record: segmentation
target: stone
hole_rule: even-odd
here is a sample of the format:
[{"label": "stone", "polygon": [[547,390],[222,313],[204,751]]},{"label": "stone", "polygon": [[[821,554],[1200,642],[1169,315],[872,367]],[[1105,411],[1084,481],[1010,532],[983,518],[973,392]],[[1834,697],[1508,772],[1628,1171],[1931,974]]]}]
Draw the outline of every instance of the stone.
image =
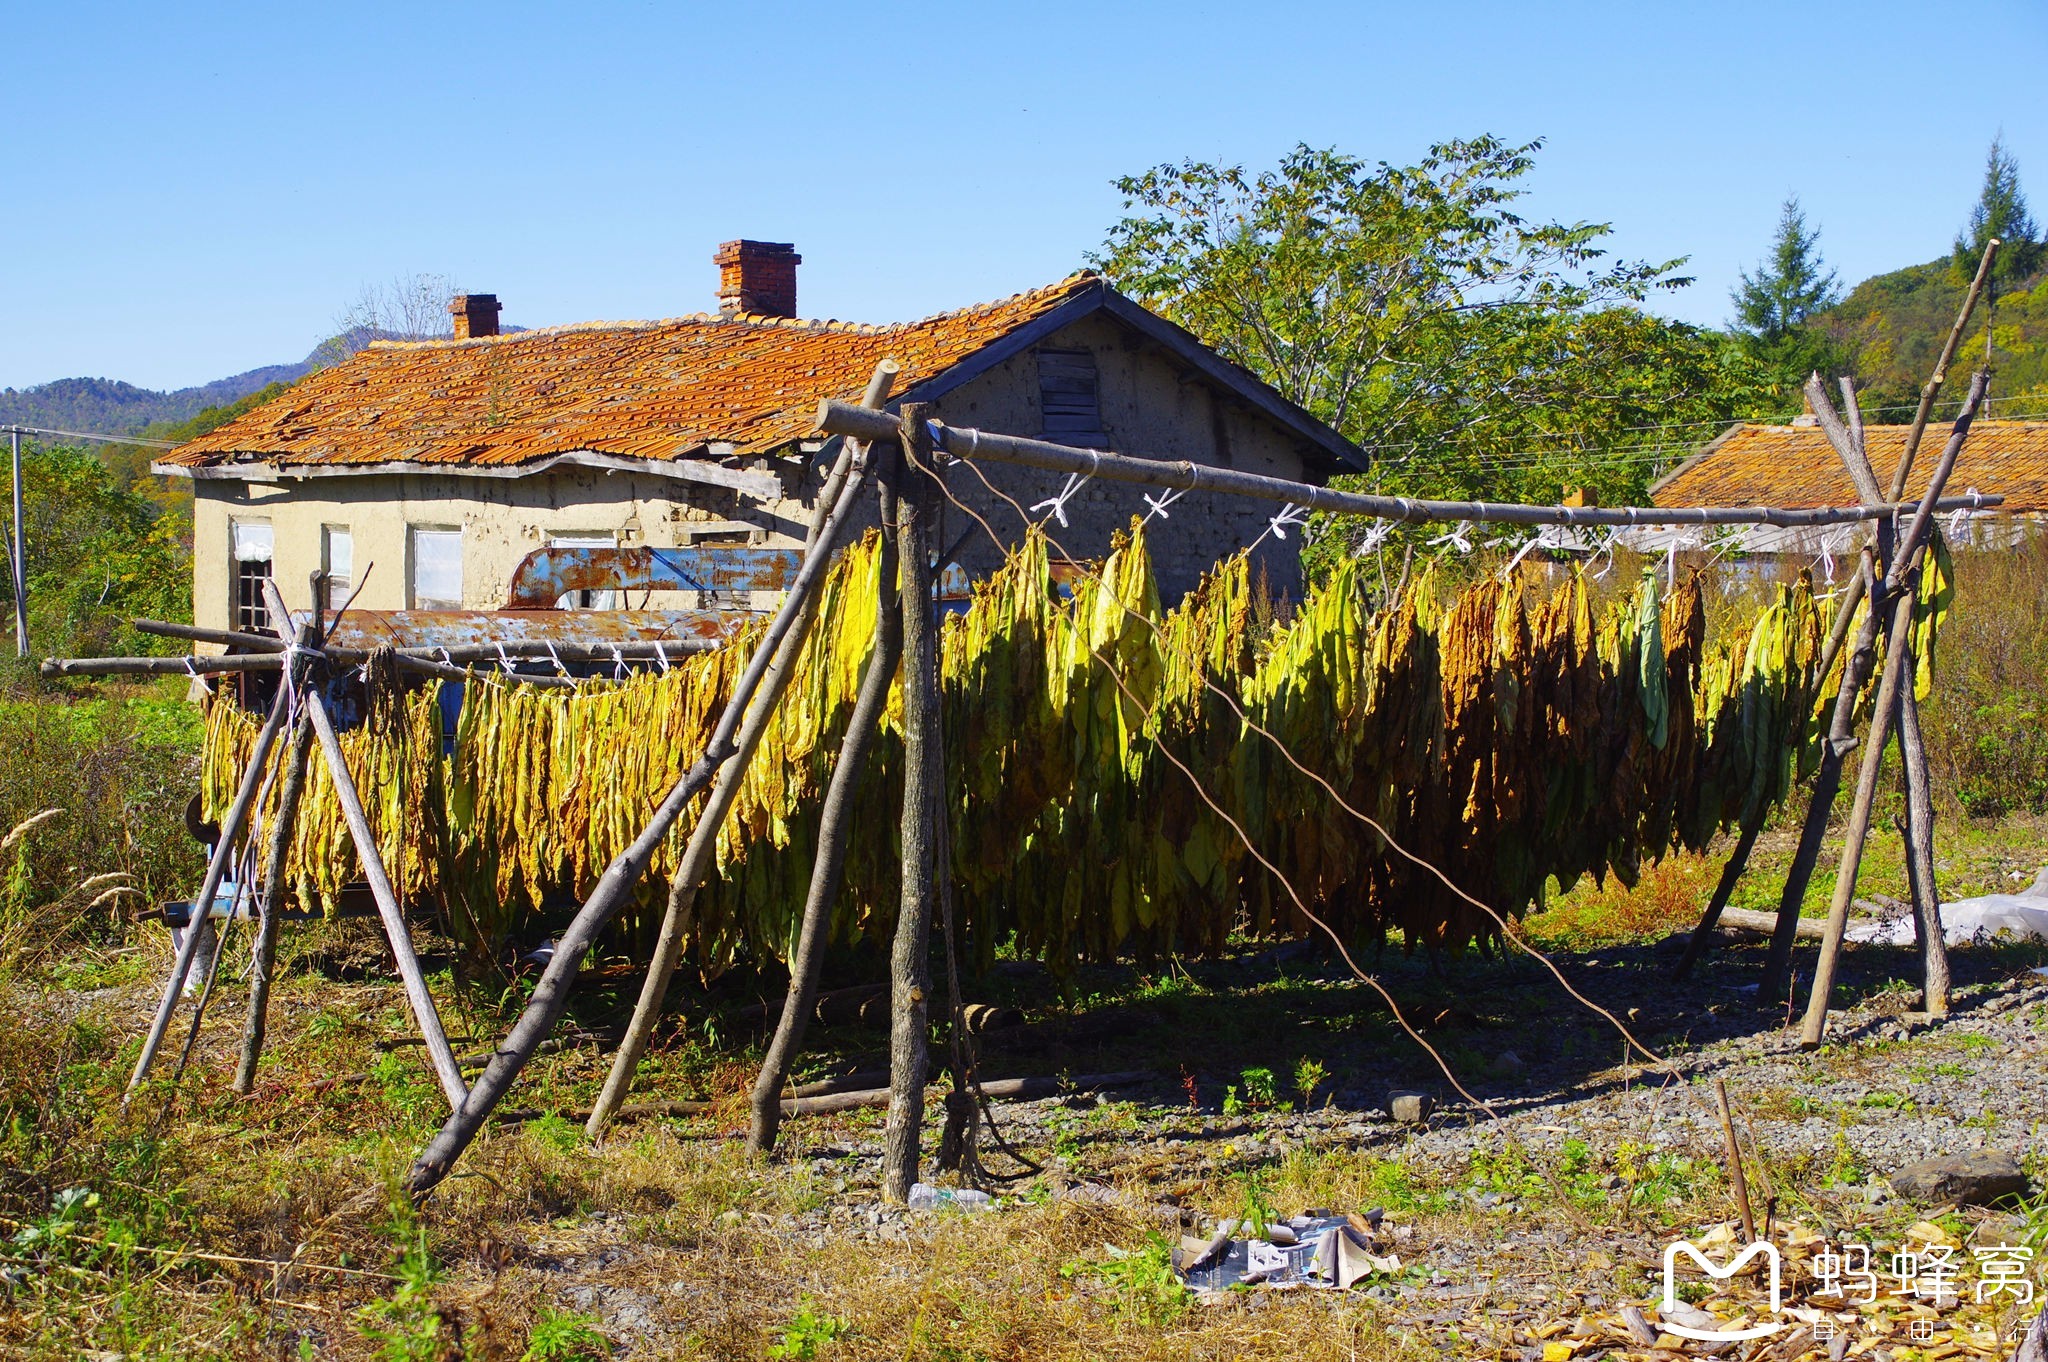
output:
[{"label": "stone", "polygon": [[1491,1066],[1494,1073],[1501,1076],[1512,1076],[1522,1073],[1527,1065],[1514,1050],[1505,1050],[1496,1057]]},{"label": "stone", "polygon": [[1423,1124],[1428,1120],[1434,1109],[1434,1099],[1427,1093],[1404,1090],[1394,1090],[1387,1097],[1387,1109],[1391,1117],[1396,1121],[1408,1124]]},{"label": "stone", "polygon": [[1889,1177],[1892,1188],[1901,1197],[1925,1204],[1947,1203],[1989,1205],[2007,1198],[2023,1197],[2030,1187],[2026,1173],[2009,1153],[1981,1150],[1940,1156],[1912,1164]]}]

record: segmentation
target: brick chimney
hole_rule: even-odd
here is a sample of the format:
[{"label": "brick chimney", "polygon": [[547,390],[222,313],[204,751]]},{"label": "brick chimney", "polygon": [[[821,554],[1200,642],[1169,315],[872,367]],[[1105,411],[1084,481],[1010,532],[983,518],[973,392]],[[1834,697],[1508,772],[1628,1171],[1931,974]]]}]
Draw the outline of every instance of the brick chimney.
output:
[{"label": "brick chimney", "polygon": [[738,240],[722,244],[713,258],[720,271],[719,310],[727,317],[739,313],[792,318],[796,316],[796,268],[802,260],[791,243]]},{"label": "brick chimney", "polygon": [[448,305],[448,310],[453,317],[453,333],[456,340],[499,335],[499,302],[494,294],[456,294]]}]

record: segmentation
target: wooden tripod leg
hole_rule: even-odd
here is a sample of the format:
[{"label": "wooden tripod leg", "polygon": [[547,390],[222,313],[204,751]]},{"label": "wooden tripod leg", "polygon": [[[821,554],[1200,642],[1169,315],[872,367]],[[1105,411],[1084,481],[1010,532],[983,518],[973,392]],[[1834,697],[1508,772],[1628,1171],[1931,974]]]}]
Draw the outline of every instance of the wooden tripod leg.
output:
[{"label": "wooden tripod leg", "polygon": [[849,521],[866,478],[849,478],[819,539],[819,551],[807,557],[785,599],[738,680],[703,754],[676,782],[633,843],[612,862],[557,942],[557,947],[520,1016],[461,1105],[414,1162],[406,1180],[409,1194],[417,1200],[425,1196],[447,1175],[566,1008],[579,960],[628,900],[658,846],[691,801],[709,784],[720,765],[734,753],[737,729],[775,653],[810,596],[821,587],[830,557]]},{"label": "wooden tripod leg", "polygon": [[1899,740],[1907,790],[1906,850],[1923,959],[1923,1009],[1934,1016],[1946,1016],[1949,1009],[1950,971],[1942,921],[1934,855],[1935,814],[1918,705],[1910,674],[1900,693],[1898,715]]},{"label": "wooden tripod leg", "polygon": [[[706,805],[672,876],[663,919],[638,1000],[606,1080],[586,1122],[586,1135],[594,1141],[601,1136],[627,1095],[650,1042],[693,920],[695,896],[714,863],[718,833],[794,671],[817,612],[816,594],[805,596],[794,624],[777,649],[736,740],[734,752],[719,769]],[[863,453],[858,442],[847,442],[822,486],[806,541],[806,549],[815,553],[829,517]],[[881,408],[900,366],[887,357],[878,363],[862,401],[864,406]]]},{"label": "wooden tripod leg", "polygon": [[176,955],[169,981],[122,1098],[125,1106],[148,1073],[162,1045],[205,931],[205,926],[236,842],[244,827],[261,784],[268,757],[283,726],[287,710],[287,693],[282,686],[265,725],[259,732],[235,799],[226,815],[193,908],[193,920]]},{"label": "wooden tripod leg", "polygon": [[[1827,737],[1823,741],[1821,761],[1791,867],[1782,890],[1777,921],[1759,990],[1760,1002],[1778,999],[1789,987],[1792,958],[1805,895],[1817,863],[1840,787],[1844,757],[1854,746],[1855,705],[1875,659],[1878,623],[1875,607],[1865,614],[1853,647],[1846,658]],[[1874,577],[1874,557],[1866,547],[1859,566],[1859,580],[1867,585]],[[1854,608],[1845,602],[1844,611]]]},{"label": "wooden tripod leg", "polygon": [[[814,862],[797,943],[790,962],[791,984],[753,1091],[748,1149],[766,1153],[774,1148],[781,1117],[781,1092],[802,1042],[815,997],[833,906],[841,885],[854,796],[897,670],[902,648],[901,604],[897,592],[893,492],[886,489],[882,499],[883,546],[878,565],[879,600],[873,648],[823,799]],[[883,460],[894,458],[894,449],[877,450]]]},{"label": "wooden tripod leg", "polygon": [[1744,820],[1737,843],[1725,865],[1709,903],[1682,957],[1673,971],[1673,978],[1685,978],[1711,942],[1714,929],[1731,897],[1765,821],[1767,808],[1762,807]]},{"label": "wooden tripod leg", "polygon": [[932,409],[925,403],[903,403],[904,464],[898,498],[901,511],[899,543],[903,635],[902,681],[905,746],[901,839],[901,894],[891,956],[891,1094],[885,1126],[882,1194],[887,1201],[905,1203],[918,1176],[927,1061],[928,938],[934,905],[937,847],[936,820],[940,810],[938,663],[933,611],[931,540],[937,509],[927,421]]},{"label": "wooden tripod leg", "polygon": [[306,707],[364,874],[374,899],[414,1017],[440,1084],[453,1109],[459,1110],[468,1092],[417,957],[400,907],[324,699],[318,689],[309,687],[305,694]]},{"label": "wooden tripod leg", "polygon": [[255,1074],[265,1040],[267,1009],[278,936],[278,914],[285,890],[286,862],[308,772],[310,754],[315,737],[310,718],[302,717],[295,729],[266,867],[258,933],[251,971],[249,1003],[234,1087],[235,1092],[246,1095],[253,1090]]}]

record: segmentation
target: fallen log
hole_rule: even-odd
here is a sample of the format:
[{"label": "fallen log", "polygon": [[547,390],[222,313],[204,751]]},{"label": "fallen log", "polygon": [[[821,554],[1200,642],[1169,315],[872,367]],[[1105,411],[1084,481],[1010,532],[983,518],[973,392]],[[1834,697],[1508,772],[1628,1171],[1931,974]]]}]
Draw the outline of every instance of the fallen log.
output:
[{"label": "fallen log", "polygon": [[[1054,1076],[998,1080],[982,1084],[981,1091],[991,1100],[1025,1101],[1076,1093],[1130,1086],[1153,1079],[1157,1075],[1148,1069],[1065,1078]],[[781,1100],[780,1106],[783,1117],[824,1115],[866,1108],[887,1107],[891,1093],[887,1086]],[[670,1101],[629,1104],[619,1107],[616,1119],[638,1116],[686,1116],[707,1114],[714,1104],[705,1100],[683,1099]],[[497,1113],[498,1121],[527,1122],[555,1116],[574,1121],[588,1120],[589,1110],[506,1108]]]},{"label": "fallen log", "polygon": [[[1778,924],[1777,914],[1744,909],[1724,908],[1719,917],[1719,925],[1724,928],[1734,928],[1770,936]],[[1799,938],[1822,939],[1825,935],[1825,924],[1823,920],[1800,917],[1797,921],[1795,931]]]}]

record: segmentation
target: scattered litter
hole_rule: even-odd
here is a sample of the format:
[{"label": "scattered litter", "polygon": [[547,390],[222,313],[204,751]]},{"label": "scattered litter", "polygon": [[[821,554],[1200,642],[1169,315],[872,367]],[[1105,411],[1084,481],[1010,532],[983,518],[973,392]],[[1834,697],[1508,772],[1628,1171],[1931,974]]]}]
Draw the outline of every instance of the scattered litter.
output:
[{"label": "scattered litter", "polygon": [[[1952,946],[2009,936],[2017,940],[2048,941],[2048,899],[2030,890],[2023,894],[1995,894],[1943,903],[1941,910],[1945,943]],[[1848,940],[1865,943],[1904,945],[1915,940],[1915,919],[1909,914],[1884,920],[1853,924],[1844,935]]]},{"label": "scattered litter", "polygon": [[[1391,1252],[1382,1254],[1375,1238],[1384,1214],[1376,1210],[1361,1216],[1314,1210],[1287,1220],[1256,1226],[1226,1220],[1208,1240],[1185,1235],[1173,1255],[1173,1265],[1189,1289],[1200,1296],[1239,1287],[1347,1289],[1368,1276],[1399,1271],[1401,1260]],[[1239,1229],[1260,1231],[1237,1238]]]},{"label": "scattered litter", "polygon": [[966,1213],[979,1213],[996,1209],[996,1203],[988,1193],[973,1189],[940,1188],[920,1182],[913,1185],[907,1201],[908,1208],[915,1211],[954,1210]]}]

